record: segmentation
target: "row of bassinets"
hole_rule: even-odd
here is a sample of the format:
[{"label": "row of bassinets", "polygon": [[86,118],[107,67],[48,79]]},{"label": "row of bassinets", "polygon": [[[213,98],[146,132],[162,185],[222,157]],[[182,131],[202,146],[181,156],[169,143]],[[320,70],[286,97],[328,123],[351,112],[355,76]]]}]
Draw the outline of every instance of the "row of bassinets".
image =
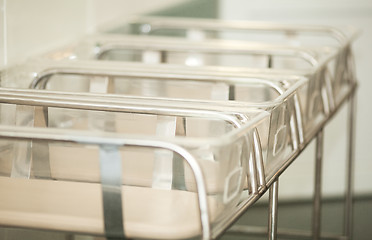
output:
[{"label": "row of bassinets", "polygon": [[357,31],[347,28],[339,29],[331,27],[283,25],[271,23],[221,21],[204,19],[146,18],[142,17],[113,26],[70,45],[31,59],[19,65],[6,68],[1,72],[0,107],[1,114],[0,203],[0,225],[53,230],[116,237],[172,239],[183,239],[199,236],[206,240],[221,233],[227,222],[236,217],[241,208],[251,204],[260,197],[280,173],[299,153],[354,90],[356,85],[351,47]]}]

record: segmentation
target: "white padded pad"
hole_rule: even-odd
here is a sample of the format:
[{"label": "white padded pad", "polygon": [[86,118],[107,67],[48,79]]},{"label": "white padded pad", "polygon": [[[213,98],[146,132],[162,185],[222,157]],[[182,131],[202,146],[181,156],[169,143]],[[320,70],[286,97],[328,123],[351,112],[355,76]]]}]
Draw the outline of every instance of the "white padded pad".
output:
[{"label": "white padded pad", "polygon": [[[17,179],[5,177],[0,177],[0,225],[8,226],[34,228],[104,235],[102,204],[101,184],[62,181]],[[188,238],[201,234],[199,210],[196,193],[183,191],[171,190],[173,191],[138,187],[122,186],[124,217],[124,229],[128,237],[169,239]],[[219,210],[217,203],[212,197],[208,197],[209,209],[212,222]]]}]

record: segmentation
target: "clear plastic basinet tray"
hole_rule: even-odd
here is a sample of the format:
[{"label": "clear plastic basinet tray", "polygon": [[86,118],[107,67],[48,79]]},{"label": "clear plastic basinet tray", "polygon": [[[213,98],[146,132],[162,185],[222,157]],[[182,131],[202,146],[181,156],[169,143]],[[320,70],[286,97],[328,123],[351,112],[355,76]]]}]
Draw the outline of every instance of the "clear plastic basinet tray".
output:
[{"label": "clear plastic basinet tray", "polygon": [[234,21],[210,19],[163,17],[154,17],[140,16],[129,19],[127,18],[123,20],[119,19],[115,22],[103,27],[101,31],[106,33],[159,36],[175,37],[187,39],[193,41],[201,41],[211,39],[240,40],[245,41],[254,41],[262,43],[282,44],[291,46],[312,47],[320,47],[329,46],[337,49],[337,54],[334,58],[334,62],[328,68],[326,73],[322,73],[323,77],[332,78],[328,87],[332,91],[331,108],[338,106],[347,94],[354,86],[356,82],[354,62],[351,43],[359,36],[359,31],[353,27],[349,26],[342,26],[338,27],[332,26],[291,24],[267,22]]},{"label": "clear plastic basinet tray", "polygon": [[[210,234],[209,230],[221,224],[249,200],[240,198],[244,188],[250,193],[246,197],[250,198],[257,193],[259,176],[263,176],[256,165],[262,165],[260,145],[267,136],[258,137],[258,129],[269,128],[269,113],[253,108],[201,105],[180,101],[175,104],[169,101],[138,99],[123,99],[117,96],[110,97],[106,95],[62,93],[34,90],[0,89],[1,130],[0,139],[2,153],[0,158],[1,172],[0,178],[2,201],[0,208],[0,224],[10,226],[36,228],[110,236],[118,233],[106,226],[106,222],[115,222],[123,215],[122,222],[116,223],[116,229],[123,222],[126,237],[146,238],[181,239]],[[119,196],[120,201],[109,202]]]},{"label": "clear plastic basinet tray", "polygon": [[[230,76],[206,74],[194,75],[181,74],[176,71],[158,72],[152,72],[153,66],[136,65],[143,70],[136,69],[133,64],[90,61],[67,61],[51,62],[45,61],[18,66],[3,72],[4,78],[3,84],[25,88],[29,86],[33,88],[44,89],[55,91],[105,93],[125,95],[128,99],[138,97],[152,99],[155,105],[157,99],[172,99],[176,104],[180,99],[188,101],[192,104],[204,102],[210,106],[236,106],[244,108],[249,108],[253,107],[267,111],[271,113],[271,121],[268,129],[259,129],[264,140],[261,147],[264,154],[264,170],[267,182],[296,154],[299,149],[304,137],[303,129],[310,129],[315,130],[319,124],[319,120],[324,118],[323,111],[311,110],[313,114],[311,119],[306,122],[307,126],[303,126],[302,116],[304,111],[317,103],[323,104],[312,97],[311,87],[306,79],[294,76],[275,76],[266,74],[247,74],[240,76]],[[261,181],[260,185],[265,185],[265,181]]]},{"label": "clear plastic basinet tray", "polygon": [[[1,169],[0,183],[13,188],[2,188],[5,199],[0,220],[2,225],[48,229],[120,237],[124,227],[126,236],[138,238],[191,238],[201,235],[208,237],[217,234],[221,226],[254,196],[263,192],[265,188],[318,129],[322,122],[344,99],[356,84],[350,44],[356,33],[327,28],[272,25],[234,25],[226,22],[202,21],[198,28],[194,27],[197,20],[178,19],[173,25],[169,19],[143,18],[129,23],[127,28],[113,30],[116,34],[103,34],[90,36],[78,43],[42,56],[40,60],[3,70],[1,78],[0,103],[1,118],[0,149],[3,153],[0,161]],[[209,40],[214,38],[246,40],[246,30],[260,33],[254,34],[261,43],[254,42]],[[182,36],[185,40],[158,36]],[[147,36],[124,36],[122,32]],[[36,202],[31,206],[26,203],[27,198]],[[243,191],[248,192],[248,197],[240,198]],[[119,214],[106,214],[119,208]],[[269,33],[270,37],[262,38],[262,32]],[[322,33],[322,38],[315,37],[314,32]],[[19,88],[35,88],[39,90],[23,90]],[[159,222],[159,215],[167,217]],[[230,34],[229,30],[242,32]],[[121,208],[124,214],[120,222]],[[292,39],[281,41],[283,37]]]},{"label": "clear plastic basinet tray", "polygon": [[[338,47],[301,47],[256,43],[250,43],[239,41],[226,41],[210,40],[197,42],[174,38],[144,36],[99,35],[88,38],[80,43],[48,54],[44,57],[55,60],[68,59],[94,59],[133,62],[141,62],[149,64],[166,64],[169,69],[179,69],[181,65],[190,67],[189,71],[191,75],[199,68],[208,67],[216,72],[250,72],[241,66],[261,69],[267,73],[306,76],[310,81],[309,85],[317,90],[309,89],[315,94],[311,97],[322,99],[323,103],[317,106],[313,105],[313,110],[323,109],[328,116],[335,109],[354,87],[356,83],[353,71],[353,63],[350,55],[340,54]],[[305,119],[315,113],[311,111],[307,111]],[[212,66],[222,66],[217,68]]]}]

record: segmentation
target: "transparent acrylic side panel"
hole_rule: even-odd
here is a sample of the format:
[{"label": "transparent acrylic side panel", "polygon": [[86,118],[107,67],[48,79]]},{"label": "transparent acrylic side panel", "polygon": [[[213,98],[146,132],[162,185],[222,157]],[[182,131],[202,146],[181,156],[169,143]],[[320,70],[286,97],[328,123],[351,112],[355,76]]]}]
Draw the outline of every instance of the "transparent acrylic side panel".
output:
[{"label": "transparent acrylic side panel", "polygon": [[270,67],[277,69],[285,69],[289,66],[296,69],[307,69],[312,67],[312,64],[305,59],[292,55],[276,55],[268,53],[251,53],[243,51],[239,53],[205,52],[195,51],[173,51],[165,49],[161,51],[151,50],[135,50],[123,47],[119,48],[108,49],[98,55],[97,58],[101,60],[118,61],[126,61],[152,63],[165,63],[178,64],[190,66],[201,66],[205,65],[210,66],[228,66],[241,67],[264,68]]},{"label": "transparent acrylic side panel", "polygon": [[196,35],[200,38],[205,39],[214,38],[232,40],[255,41],[259,42],[276,43],[289,44],[297,46],[301,45],[324,46],[340,46],[340,41],[329,32],[303,31],[299,30],[298,31],[294,30],[291,31],[281,30],[276,31],[272,30],[248,29],[242,30],[227,29],[215,30],[207,30],[200,27],[197,29],[194,28],[180,27],[179,28],[162,26],[156,24],[152,25],[151,22],[141,23],[136,23],[130,24],[110,30],[109,33],[120,34],[150,35],[155,36],[180,37],[196,40],[191,37]]},{"label": "transparent acrylic side panel", "polygon": [[299,110],[301,117],[304,136],[304,141],[307,142],[313,133],[319,128],[321,123],[328,117],[329,113],[329,98],[332,97],[327,91],[327,87],[326,80],[322,74],[322,72],[318,72],[307,77],[307,83],[303,85],[299,90],[298,88],[298,94],[293,98],[294,104],[298,104],[300,106],[300,110]]},{"label": "transparent acrylic side panel", "polygon": [[[11,175],[17,177],[29,177],[29,169],[31,162],[31,157],[32,153],[29,150],[32,144],[28,141],[20,141],[15,145],[11,144],[7,141],[1,140],[0,143],[0,147],[2,151],[0,165],[1,163],[0,171],[1,171],[0,175],[5,175],[9,176]],[[32,127],[34,124],[34,116],[32,112],[30,112],[27,106],[18,106],[6,104],[1,104],[0,109],[1,116],[0,120],[3,125],[23,126]],[[13,162],[7,161],[8,157],[14,158]],[[17,108],[18,114],[15,114]],[[10,169],[9,164],[12,164]]]},{"label": "transparent acrylic side panel", "polygon": [[[122,94],[130,96],[162,97],[184,99],[213,100],[231,100],[254,103],[267,102],[277,99],[280,95],[274,87],[258,79],[247,79],[247,83],[240,83],[217,81],[170,79],[160,79],[146,78],[120,77],[82,76],[71,74],[55,74],[48,77],[45,85],[45,89],[54,91],[89,92],[109,93]],[[83,84],[86,87],[82,88]]]},{"label": "transparent acrylic side panel", "polygon": [[223,39],[228,39],[260,42],[269,43],[284,44],[294,46],[339,46],[340,42],[329,33],[316,33],[296,31],[245,31],[222,31],[218,33],[218,38]]},{"label": "transparent acrylic side panel", "polygon": [[[160,78],[136,77],[126,76],[125,72],[120,76],[110,76],[110,73],[95,74],[88,70],[84,73],[63,73],[56,67],[45,65],[39,65],[35,64],[30,66],[26,65],[18,67],[6,69],[1,74],[1,87],[30,88],[32,83],[37,82],[36,88],[55,91],[78,92],[113,93],[134,96],[183,98],[205,99],[220,100],[233,100],[231,95],[233,90],[234,99],[239,101],[254,102],[272,101],[280,95],[271,85],[261,82],[261,79],[257,78],[248,77],[245,83],[222,81],[213,80],[213,75],[210,80],[197,80],[189,79],[186,75],[184,79],[176,78]],[[46,70],[56,72],[40,78]]]},{"label": "transparent acrylic side panel", "polygon": [[262,151],[264,155],[263,157],[265,176],[267,182],[275,175],[278,170],[283,167],[290,158],[294,156],[299,149],[299,127],[297,123],[296,112],[294,105],[294,94],[286,100],[286,101],[272,109],[269,125],[264,128],[259,128],[259,134],[261,139]]},{"label": "transparent acrylic side panel", "polygon": [[[218,170],[221,176],[220,180],[216,186],[216,198],[218,205],[224,206],[212,223],[212,227],[218,228],[220,224],[227,220],[236,213],[237,210],[245,204],[245,201],[253,196],[251,181],[252,175],[252,162],[254,162],[253,166],[257,165],[256,153],[254,152],[255,146],[253,140],[253,128],[232,141],[224,144],[212,145],[210,152],[213,152],[213,155],[207,153],[206,149],[202,148],[197,148],[190,151],[199,159],[204,159],[204,161],[200,161],[200,165],[205,169],[204,173],[208,182],[208,177],[211,172]],[[187,189],[194,189],[195,183],[191,182],[186,182]],[[185,169],[186,177],[190,170]],[[260,126],[265,124],[264,122],[260,122]],[[243,190],[247,193],[243,195]],[[256,188],[259,186],[253,186]]]},{"label": "transparent acrylic side panel", "polygon": [[[0,224],[10,226],[42,229],[103,235],[103,222],[102,193],[100,180],[96,181],[78,181],[50,178],[39,178],[33,175],[33,164],[30,170],[26,168],[21,170],[30,172],[28,177],[8,176],[0,176],[0,190],[2,197]],[[124,183],[121,188],[123,213],[126,235],[131,236],[149,238],[156,236],[160,239],[164,237],[171,238],[186,238],[196,236],[201,233],[199,210],[196,191],[184,189],[180,190],[175,188],[169,189],[150,186],[144,187],[137,184]],[[103,172],[100,172],[99,146],[74,143],[42,142],[44,144],[48,144],[50,148],[59,148],[64,152],[58,156],[62,161],[71,161],[71,156],[77,155],[76,150],[81,149],[90,150],[88,155],[87,150],[81,158],[75,158],[73,164],[69,168],[57,170],[68,172],[77,168],[84,173],[84,165],[96,166],[98,176]],[[122,176],[125,180],[128,173],[141,175],[149,167],[145,165],[148,157],[155,154],[155,149],[140,147],[119,147],[122,164]],[[219,193],[207,196],[211,216],[213,221],[226,205],[219,205]],[[14,157],[33,150],[28,147],[14,149],[7,159],[2,153],[1,161],[7,161],[9,166],[16,161]],[[37,140],[6,140],[9,145],[24,145],[31,146]],[[139,162],[145,167],[127,170],[135,162]],[[110,206],[116,209],[119,206]]]},{"label": "transparent acrylic side panel", "polygon": [[[53,128],[71,130],[86,130],[92,132],[113,132],[153,137],[157,136],[165,139],[182,138],[219,138],[234,130],[237,126],[226,120],[216,117],[199,117],[198,113],[194,115],[177,115],[170,112],[161,115],[146,113],[135,113],[133,109],[126,112],[114,112],[78,110],[64,108],[40,107],[5,104],[0,104],[1,110],[7,113],[2,115],[1,123],[4,125],[31,126],[45,128]],[[32,157],[36,157],[38,161],[33,173],[41,178],[45,176],[58,179],[68,179],[76,181],[99,181],[98,166],[88,164],[91,158],[95,156],[96,152],[88,147],[82,148],[75,148],[68,160],[62,161],[61,157],[65,154],[65,150],[57,145],[50,146],[36,142],[32,146],[32,151],[22,151],[23,156],[18,157],[20,165],[30,166]],[[128,170],[134,174],[128,174],[127,183],[136,183],[145,186],[171,187],[173,179],[172,166],[169,162],[176,161],[174,155],[165,153],[158,149],[155,155],[147,158],[146,169],[142,168],[142,175],[136,174],[136,169],[142,167],[141,163],[135,164]],[[31,146],[24,146],[25,142],[13,147],[4,142],[1,147],[5,150],[11,148],[23,148],[30,149]],[[2,174],[9,175],[8,168],[4,166]],[[80,167],[74,167],[75,162],[81,162]],[[15,173],[27,177],[23,172]]]},{"label": "transparent acrylic side panel", "polygon": [[355,64],[352,51],[350,46],[347,46],[341,50],[332,61],[328,62],[326,66],[325,78],[328,78],[329,83],[332,93],[335,106],[338,106],[343,98],[344,98],[355,84],[356,83],[355,68]]},{"label": "transparent acrylic side panel", "polygon": [[[5,154],[1,154],[1,161],[11,172],[16,168],[27,174],[22,177],[4,173],[0,177],[0,186],[3,198],[0,208],[1,215],[0,224],[12,226],[85,233],[103,235],[102,197],[101,186],[102,173],[102,164],[112,159],[102,159],[102,147],[97,145],[88,145],[83,143],[31,140],[10,140],[0,139],[8,145],[24,147],[11,149]],[[182,156],[172,150],[149,147],[125,145],[114,148],[120,158],[122,183],[121,190],[125,230],[128,237],[170,239],[183,238],[190,238],[201,234],[199,208],[197,200],[197,188],[193,172]],[[201,169],[207,189],[207,198],[210,221],[213,225],[225,220],[239,206],[241,193],[248,183],[246,170],[249,161],[253,161],[252,144],[250,136],[253,130],[247,130],[238,137],[227,142],[189,148],[187,149],[195,158]],[[36,155],[31,155],[30,163],[27,167],[15,165],[18,156],[32,151],[35,143],[48,146],[50,160],[51,176],[40,178],[35,170]],[[173,155],[174,157],[166,160],[173,165],[173,181],[171,187],[143,184],[144,181],[152,181],[156,178],[153,174],[156,167],[152,163],[160,151],[165,156]],[[92,175],[86,179],[68,178],[58,178],[57,175],[67,175],[73,172],[88,173],[90,168],[94,168],[98,177]],[[143,178],[147,175],[149,179]]]}]

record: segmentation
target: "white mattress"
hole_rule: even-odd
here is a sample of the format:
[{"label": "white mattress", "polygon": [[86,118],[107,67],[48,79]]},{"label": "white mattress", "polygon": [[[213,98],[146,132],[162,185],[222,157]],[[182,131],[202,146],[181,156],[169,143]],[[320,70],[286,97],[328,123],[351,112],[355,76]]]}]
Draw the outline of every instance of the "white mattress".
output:
[{"label": "white mattress", "polygon": [[[0,177],[0,225],[66,231],[103,235],[104,231],[101,185],[94,183],[85,183],[61,181],[19,179]],[[158,238],[165,239],[188,238],[201,234],[200,218],[196,193],[192,192],[173,190],[160,190],[149,188],[122,186],[122,196],[124,216],[124,227],[127,237],[146,238]],[[209,211],[212,222],[218,214],[219,208],[216,200],[212,197],[208,197]]]}]

